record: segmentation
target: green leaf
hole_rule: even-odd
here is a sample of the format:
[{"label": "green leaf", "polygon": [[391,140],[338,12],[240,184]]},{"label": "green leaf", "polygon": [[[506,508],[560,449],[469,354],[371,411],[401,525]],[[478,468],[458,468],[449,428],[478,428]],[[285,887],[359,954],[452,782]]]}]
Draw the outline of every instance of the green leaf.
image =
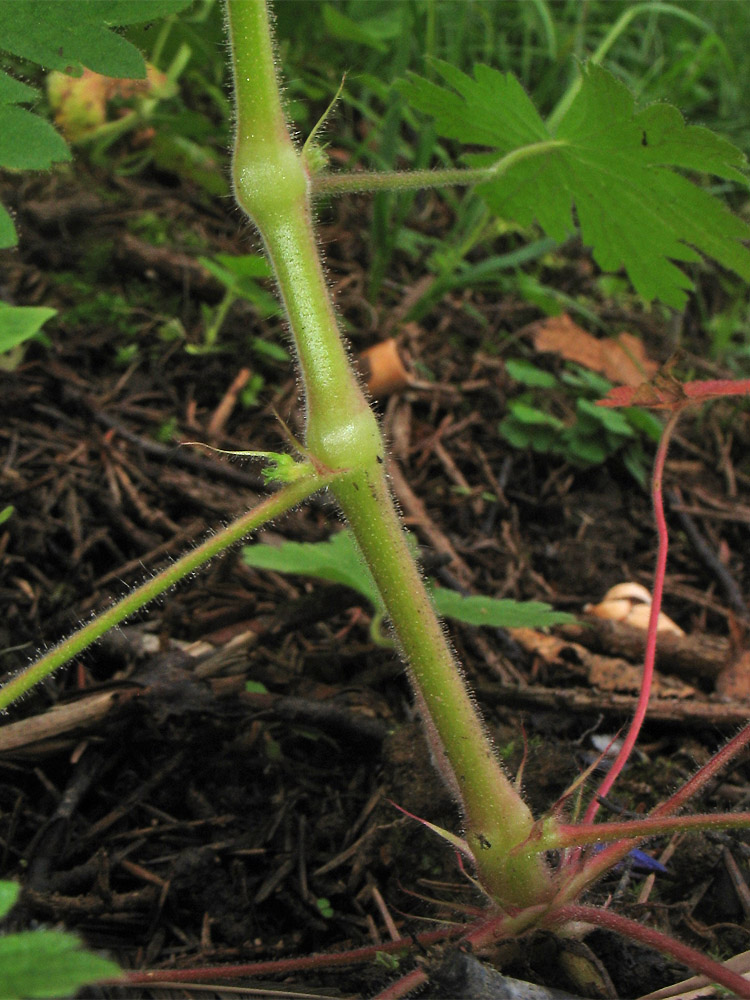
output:
[{"label": "green leaf", "polygon": [[[286,542],[279,546],[260,544],[244,547],[242,553],[245,563],[255,568],[311,576],[351,587],[367,600],[378,612],[384,610],[378,589],[368,569],[360,557],[351,533],[345,530],[335,534],[327,542],[313,543],[300,543]],[[475,625],[487,625],[497,627],[538,627],[575,620],[572,616],[554,611],[549,605],[538,602],[521,603],[506,599],[501,600],[485,597],[464,597],[450,590],[434,587],[431,591],[439,614]]]},{"label": "green leaf", "polygon": [[254,352],[276,362],[288,362],[290,358],[289,352],[282,346],[268,341],[260,337],[253,337],[251,341],[251,346]]},{"label": "green leaf", "polygon": [[279,303],[274,296],[256,283],[255,278],[267,278],[271,276],[270,267],[264,257],[257,255],[241,255],[237,256],[218,254],[214,258],[198,257],[203,267],[222,283],[228,291],[253,303],[267,316],[280,313]]},{"label": "green leaf", "polygon": [[351,587],[371,603],[376,610],[383,610],[382,601],[376,584],[358,552],[351,534],[345,530],[335,533],[327,542],[313,543],[286,542],[278,546],[260,544],[245,546],[242,551],[243,558],[246,564],[255,568],[310,576]]},{"label": "green leaf", "polygon": [[30,111],[13,104],[1,104],[0,109],[0,164],[4,169],[21,170],[42,170],[49,169],[53,163],[70,161],[71,155],[66,143],[51,124]]},{"label": "green leaf", "polygon": [[266,256],[258,254],[234,255],[218,253],[215,257],[216,261],[235,276],[246,278],[272,278],[272,270]]},{"label": "green leaf", "polygon": [[18,238],[13,220],[5,207],[0,204],[0,249],[6,249],[17,245]]},{"label": "green leaf", "polygon": [[563,422],[552,415],[542,411],[519,400],[510,401],[509,407],[509,411],[516,420],[523,424],[533,427],[549,427],[561,431],[566,427]]},{"label": "green leaf", "polygon": [[[594,427],[603,427],[613,434],[626,437],[634,437],[635,433],[626,416],[618,411],[599,407],[592,401],[580,398],[575,405],[579,415],[590,419]],[[613,421],[608,417],[602,420],[601,415],[604,411],[609,415],[616,413],[619,419]]]},{"label": "green leaf", "polygon": [[534,601],[520,602],[509,599],[498,599],[480,596],[471,596],[465,597],[454,591],[442,588],[434,588],[433,595],[438,612],[441,616],[456,619],[471,625],[499,627],[530,627],[539,628],[551,625],[572,622],[576,620],[572,615],[556,611],[548,604]]},{"label": "green leaf", "polygon": [[643,155],[646,161],[659,165],[671,165],[723,177],[747,185],[747,178],[743,171],[746,165],[745,155],[728,141],[704,127],[686,125],[679,110],[670,104],[659,103],[649,106],[636,115],[636,126],[642,130],[641,145],[645,134],[646,143]]},{"label": "green leaf", "polygon": [[657,416],[649,411],[637,407],[624,409],[624,412],[630,424],[638,430],[642,431],[656,443],[660,441],[663,430],[663,423]]},{"label": "green leaf", "polygon": [[554,375],[539,368],[525,359],[508,359],[504,365],[509,376],[516,381],[531,387],[542,388],[555,388],[559,383]]},{"label": "green leaf", "polygon": [[389,50],[385,42],[391,40],[397,36],[401,29],[401,19],[397,17],[382,16],[377,18],[361,19],[356,21],[329,3],[323,6],[323,21],[328,32],[335,38],[353,42],[367,46],[382,54]]},{"label": "green leaf", "polygon": [[115,963],[80,949],[80,942],[74,936],[56,931],[41,930],[0,936],[0,967],[2,974],[0,989],[0,1000],[27,1000],[31,998],[57,998],[74,993],[80,986],[100,980],[119,977],[122,973]]},{"label": "green leaf", "polygon": [[16,307],[0,303],[0,353],[4,353],[35,335],[46,321],[56,315],[57,311],[51,308],[43,307]]},{"label": "green leaf", "polygon": [[20,893],[20,884],[10,881],[0,881],[0,918],[5,917],[10,911],[16,902]]},{"label": "green leaf", "polygon": [[33,101],[38,97],[38,91],[32,87],[15,79],[4,72],[0,71],[0,103],[27,103]]},{"label": "green leaf", "polygon": [[25,0],[17,3],[0,3],[0,49],[33,61],[48,69],[65,71],[83,65],[98,73],[114,77],[145,78],[145,62],[139,50],[122,36],[111,30],[112,26],[150,21],[186,8],[192,0],[111,0],[105,3],[99,0]]},{"label": "green leaf", "polygon": [[661,103],[636,113],[633,99],[626,87],[601,67],[590,65],[584,69],[580,89],[554,131],[548,128],[515,78],[479,64],[473,78],[437,60],[434,65],[451,90],[414,76],[402,83],[400,88],[412,105],[434,118],[437,131],[444,136],[492,148],[493,154],[470,154],[464,158],[473,165],[488,165],[526,147],[553,139],[561,144],[536,153],[509,157],[495,177],[476,189],[496,214],[526,227],[536,221],[548,235],[561,242],[574,231],[574,210],[583,241],[593,249],[594,259],[605,272],[625,269],[635,289],[647,300],[656,298],[681,309],[693,282],[674,262],[697,262],[702,253],[750,280],[750,254],[740,241],[750,238],[750,227],[729,212],[722,202],[672,168],[703,172],[738,180],[746,160],[741,152],[703,128],[686,126],[678,110]]},{"label": "green leaf", "polygon": [[[111,30],[112,26],[149,21],[185,9],[193,0],[82,0],[6,0],[0,3],[0,51],[37,63],[49,70],[79,72],[81,65],[107,76],[145,78],[145,59],[137,48],[119,34]],[[69,161],[71,157],[66,143],[46,120],[17,105],[33,101],[38,94],[34,89],[0,71],[0,168],[33,170],[48,169],[55,163]],[[16,245],[18,241],[14,225],[6,209],[0,205],[0,249]]]}]

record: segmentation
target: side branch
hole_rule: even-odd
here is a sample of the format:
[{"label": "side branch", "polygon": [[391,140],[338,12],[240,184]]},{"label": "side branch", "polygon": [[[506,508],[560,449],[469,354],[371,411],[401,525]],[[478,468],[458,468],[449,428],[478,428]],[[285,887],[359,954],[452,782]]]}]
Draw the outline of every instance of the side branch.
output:
[{"label": "side branch", "polygon": [[269,521],[286,512],[335,479],[336,473],[325,476],[314,474],[289,485],[209,538],[142,585],[129,593],[109,609],[78,630],[0,688],[0,710],[5,709],[43,679],[87,648],[109,630],[123,621],[204,564]]}]

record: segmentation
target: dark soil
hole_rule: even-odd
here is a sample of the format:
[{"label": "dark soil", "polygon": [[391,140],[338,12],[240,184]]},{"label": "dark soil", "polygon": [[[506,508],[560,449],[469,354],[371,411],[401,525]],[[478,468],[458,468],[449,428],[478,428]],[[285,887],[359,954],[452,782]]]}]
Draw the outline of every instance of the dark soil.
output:
[{"label": "dark soil", "polygon": [[[44,684],[6,719],[41,716],[53,723],[0,756],[0,877],[21,879],[25,892],[13,924],[63,924],[131,969],[231,964],[359,947],[429,931],[480,902],[445,845],[390,804],[455,830],[460,818],[431,769],[400,663],[369,639],[369,609],[349,590],[248,569],[234,550]],[[247,349],[248,335],[284,343],[280,320],[258,321],[249,305],[235,305],[215,354],[192,355],[164,329],[177,318],[191,341],[200,342],[201,305],[217,303],[221,290],[196,262],[199,254],[250,252],[253,238],[230,207],[164,176],[112,180],[78,167],[75,176],[5,182],[4,196],[17,210],[22,246],[2,259],[2,298],[15,303],[57,306],[48,344],[34,344],[1,380],[0,503],[16,509],[0,529],[0,645],[9,674],[199,538],[256,503],[264,488],[256,466],[176,444],[197,439],[223,449],[286,449],[277,414],[301,433],[301,401],[291,368]],[[649,500],[616,455],[599,468],[577,469],[559,457],[510,449],[496,430],[513,389],[501,359],[530,351],[523,330],[541,316],[532,306],[488,292],[451,291],[419,322],[401,323],[423,272],[397,255],[377,303],[366,301],[369,201],[350,198],[323,210],[322,241],[336,300],[356,353],[392,333],[416,363],[422,383],[378,403],[399,469],[425,507],[420,511],[395,474],[394,488],[429,569],[446,585],[502,597],[543,600],[574,613],[624,579],[650,585],[656,547]],[[537,813],[549,808],[595,753],[590,736],[613,733],[626,722],[633,702],[587,686],[575,653],[547,662],[499,630],[457,627],[454,640],[511,771],[529,746],[523,784]],[[723,957],[749,948],[747,849],[741,836],[683,838],[648,895],[641,874],[617,872],[594,895],[623,911]],[[705,550],[715,555],[743,595],[749,592],[750,419],[743,409],[723,404],[683,421],[664,484],[679,489]],[[618,785],[616,799],[629,810],[645,810],[694,770],[734,729],[735,717],[721,725],[707,709],[718,704],[742,718],[741,698],[719,700],[704,672],[691,695],[646,725],[642,753]],[[731,621],[744,649],[744,622],[674,511],[665,610],[691,635],[728,636]],[[570,296],[588,296],[609,328],[641,334],[652,357],[661,362],[681,345],[703,378],[706,341],[691,313],[676,325],[657,312],[600,300],[582,250],[573,246],[553,279]],[[635,996],[684,977],[683,971],[599,933],[589,940],[622,996]],[[371,996],[394,976],[385,959],[358,967],[281,976],[287,987],[339,996]],[[338,525],[325,497],[261,532],[261,539],[322,540]],[[539,941],[500,964],[511,974],[570,989],[570,981]],[[740,808],[750,792],[747,763],[741,762],[696,805],[705,810]],[[218,408],[244,365],[266,380],[257,405]],[[428,195],[414,224],[439,233],[450,224],[443,203]],[[55,724],[55,711],[84,705],[78,721]],[[155,247],[143,238],[143,218],[167,236]],[[415,945],[411,960],[440,964],[441,955]],[[720,296],[716,277],[704,276],[703,301]],[[537,363],[557,372],[562,362],[548,355]],[[114,692],[99,715],[93,697]],[[265,686],[266,694],[245,691],[246,680]]]}]

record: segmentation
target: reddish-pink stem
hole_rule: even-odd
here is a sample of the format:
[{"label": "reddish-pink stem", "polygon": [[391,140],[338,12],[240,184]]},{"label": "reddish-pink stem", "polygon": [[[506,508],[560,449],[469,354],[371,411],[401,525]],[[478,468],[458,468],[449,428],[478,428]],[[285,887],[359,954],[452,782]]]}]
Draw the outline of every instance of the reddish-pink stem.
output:
[{"label": "reddish-pink stem", "polygon": [[400,1000],[405,997],[414,990],[425,985],[428,981],[427,973],[422,968],[416,968],[400,978],[375,996],[372,1000]]},{"label": "reddish-pink stem", "polygon": [[667,954],[699,973],[703,974],[712,982],[716,982],[728,989],[733,996],[750,999],[750,983],[740,975],[728,969],[716,961],[670,936],[608,910],[582,905],[565,905],[554,913],[555,923],[562,921],[579,921],[612,930],[628,938],[637,940],[650,947]]},{"label": "reddish-pink stem", "polygon": [[750,725],[748,725],[716,752],[708,762],[699,769],[693,777],[668,799],[653,809],[649,815],[653,817],[670,815],[674,813],[699,792],[716,774],[722,770],[744,749],[750,744]]},{"label": "reddish-pink stem", "polygon": [[641,687],[634,716],[616,759],[601,784],[598,793],[591,802],[584,817],[584,823],[592,823],[599,809],[598,798],[606,796],[621,773],[633,750],[647,711],[650,696],[655,661],[658,619],[660,613],[668,550],[668,534],[663,505],[662,488],[663,471],[672,433],[679,417],[679,411],[673,411],[665,424],[655,458],[652,479],[652,497],[658,537],[657,557]]},{"label": "reddish-pink stem", "polygon": [[354,965],[374,961],[379,953],[407,952],[417,944],[425,946],[460,936],[466,929],[465,925],[453,925],[443,929],[376,945],[372,945],[337,953],[327,953],[233,965],[208,966],[196,968],[149,970],[127,972],[124,980],[116,980],[118,985],[137,986],[156,983],[201,982],[221,981],[228,979],[281,974],[348,965]]},{"label": "reddish-pink stem", "polygon": [[633,842],[644,838],[669,834],[675,832],[689,832],[750,827],[750,813],[729,813],[703,814],[675,817],[651,814],[640,819],[599,824],[581,824],[559,825],[555,831],[555,843],[563,847],[579,846],[628,838],[630,842],[626,849],[632,848]]},{"label": "reddish-pink stem", "polygon": [[[675,794],[652,810],[649,815],[637,823],[649,822],[671,816],[701,790],[717,773],[723,769],[744,749],[750,744],[750,725],[742,730],[722,748],[687,782]],[[575,899],[589,885],[597,880],[615,865],[626,857],[633,845],[632,839],[611,844],[587,859],[585,865],[578,870],[571,868],[575,873],[563,884],[557,898],[561,900]],[[673,822],[677,828],[684,829],[711,817],[699,818],[681,817]],[[744,825],[744,814],[736,814],[738,825]],[[571,832],[571,839],[574,839],[575,825],[568,828]],[[603,833],[610,824],[600,824],[600,829]],[[727,814],[725,818],[730,821],[732,814]],[[563,838],[566,830],[563,826]]]}]

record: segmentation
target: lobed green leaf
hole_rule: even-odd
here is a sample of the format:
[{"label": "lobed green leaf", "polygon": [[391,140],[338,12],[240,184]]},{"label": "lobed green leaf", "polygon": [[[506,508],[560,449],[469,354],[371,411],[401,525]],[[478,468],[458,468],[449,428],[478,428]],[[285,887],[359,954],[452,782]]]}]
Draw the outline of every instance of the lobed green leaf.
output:
[{"label": "lobed green leaf", "polygon": [[[438,60],[435,65],[447,88],[413,76],[399,86],[413,106],[432,117],[440,135],[492,148],[492,153],[466,154],[465,160],[476,167],[498,163],[497,175],[476,188],[495,213],[526,227],[536,221],[549,236],[562,242],[578,227],[596,262],[605,272],[625,269],[634,287],[647,301],[657,298],[680,309],[693,283],[678,263],[698,262],[703,254],[750,280],[750,254],[740,241],[750,239],[750,227],[729,212],[722,202],[674,169],[697,171],[744,182],[745,157],[736,147],[702,127],[687,126],[678,110],[663,103],[636,112],[632,95],[615,77],[596,65],[586,67],[576,96],[554,130],[547,127],[516,79],[483,65],[475,66],[473,78]],[[560,145],[500,165],[499,161],[512,152],[554,139]]]},{"label": "lobed green leaf", "polygon": [[[347,530],[338,532],[327,541],[318,543],[300,543],[286,542],[279,546],[260,544],[243,547],[243,558],[247,565],[257,568],[309,576],[349,586],[360,594],[380,613],[384,610],[382,599],[370,572],[358,553],[353,537]],[[481,596],[466,597],[445,588],[430,587],[438,614],[470,624],[498,627],[539,627],[576,620],[570,615],[554,611],[549,605],[539,602],[518,602],[508,599],[497,599]]]},{"label": "lobed green leaf", "polygon": [[438,613],[443,617],[449,617],[472,625],[510,628],[515,627],[539,628],[562,623],[576,621],[573,615],[555,611],[549,604],[534,601],[520,602],[510,599],[498,599],[481,596],[464,596],[454,591],[443,588],[434,588],[433,595]]}]

